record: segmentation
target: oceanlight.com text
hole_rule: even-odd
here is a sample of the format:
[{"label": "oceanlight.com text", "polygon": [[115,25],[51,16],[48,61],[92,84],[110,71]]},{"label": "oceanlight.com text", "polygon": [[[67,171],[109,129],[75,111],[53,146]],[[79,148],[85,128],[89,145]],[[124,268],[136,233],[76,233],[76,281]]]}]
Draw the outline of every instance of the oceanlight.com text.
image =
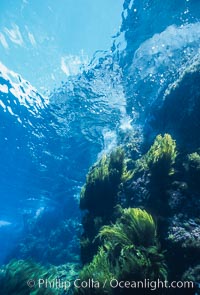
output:
[{"label": "oceanlight.com text", "polygon": [[190,281],[174,281],[170,282],[166,280],[164,281],[159,279],[155,280],[151,280],[147,279],[140,281],[126,281],[114,279],[114,278],[110,280],[106,279],[102,282],[92,278],[86,281],[84,281],[79,278],[75,279],[74,281],[57,279],[53,280],[43,279],[41,278],[37,280],[32,279],[27,281],[27,284],[29,288],[61,289],[66,290],[70,288],[86,289],[87,288],[96,289],[101,288],[103,289],[109,287],[115,289],[115,288],[128,289],[148,289],[152,291],[159,289],[170,289],[168,288],[177,289],[191,289],[195,288],[194,282]]}]

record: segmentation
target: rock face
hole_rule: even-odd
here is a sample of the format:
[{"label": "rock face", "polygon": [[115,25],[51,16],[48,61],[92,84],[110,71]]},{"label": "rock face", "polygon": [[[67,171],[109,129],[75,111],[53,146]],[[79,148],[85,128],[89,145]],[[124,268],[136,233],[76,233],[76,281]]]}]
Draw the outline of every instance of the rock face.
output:
[{"label": "rock face", "polygon": [[169,86],[158,100],[156,101],[148,119],[147,120],[145,128],[146,128],[146,137],[149,141],[149,134],[147,134],[150,127],[155,133],[162,133],[167,132],[171,134],[176,140],[182,151],[191,152],[195,150],[200,147],[200,138],[199,136],[200,120],[199,112],[200,108],[200,60],[197,60],[183,72],[179,79]]}]

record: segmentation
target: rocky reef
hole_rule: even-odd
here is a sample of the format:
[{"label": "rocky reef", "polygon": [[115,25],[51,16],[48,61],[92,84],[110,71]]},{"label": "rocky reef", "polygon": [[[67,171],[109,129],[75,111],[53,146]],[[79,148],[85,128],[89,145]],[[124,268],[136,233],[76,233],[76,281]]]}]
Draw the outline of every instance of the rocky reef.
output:
[{"label": "rocky reef", "polygon": [[[128,280],[132,279],[141,280],[147,277],[153,279],[159,278],[178,281],[185,280],[190,280],[194,282],[193,288],[183,291],[189,294],[198,294],[200,246],[200,222],[199,218],[200,210],[200,152],[199,131],[200,125],[199,116],[200,102],[199,75],[199,63],[196,61],[184,71],[176,82],[169,86],[162,95],[162,103],[156,104],[152,107],[151,114],[144,127],[144,140],[140,148],[141,156],[132,158],[127,144],[120,147],[121,157],[115,152],[105,156],[90,170],[81,196],[80,207],[87,212],[83,218],[83,232],[81,242],[83,268],[79,276],[84,280],[93,275],[102,286],[103,278]],[[131,291],[118,288],[114,289],[109,286],[106,290],[98,289],[92,290],[85,289],[82,294],[129,294]],[[119,177],[109,178],[109,159],[115,157],[115,171]],[[92,187],[90,198],[90,206],[83,206],[83,199],[87,197],[87,187]],[[157,294],[182,294],[180,289],[175,291],[159,289]],[[149,294],[147,290],[134,290],[135,294]],[[147,124],[151,126],[153,133],[149,134],[145,133]],[[125,170],[127,176],[122,176]],[[111,183],[108,187],[108,178]],[[111,187],[113,187],[112,193],[110,194]],[[77,289],[75,293],[81,293]]]}]

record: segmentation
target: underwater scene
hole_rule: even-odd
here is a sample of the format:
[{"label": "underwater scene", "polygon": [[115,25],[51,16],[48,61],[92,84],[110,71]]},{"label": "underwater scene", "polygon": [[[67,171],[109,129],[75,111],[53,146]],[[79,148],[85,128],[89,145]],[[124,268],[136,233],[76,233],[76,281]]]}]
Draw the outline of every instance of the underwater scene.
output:
[{"label": "underwater scene", "polygon": [[182,294],[200,295],[200,2],[196,0],[81,0],[44,0],[1,0],[0,5],[0,172],[0,295],[71,295]]}]

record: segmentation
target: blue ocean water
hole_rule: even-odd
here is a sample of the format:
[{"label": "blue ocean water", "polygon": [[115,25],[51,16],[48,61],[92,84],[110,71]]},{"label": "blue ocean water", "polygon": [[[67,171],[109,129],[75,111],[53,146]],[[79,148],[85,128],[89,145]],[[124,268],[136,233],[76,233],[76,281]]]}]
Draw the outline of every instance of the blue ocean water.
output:
[{"label": "blue ocean water", "polygon": [[151,133],[151,127],[147,122],[152,120],[152,109],[163,104],[162,95],[179,77],[187,67],[199,59],[200,41],[200,15],[199,2],[194,0],[162,1],[147,0],[139,1],[125,0],[122,15],[122,22],[121,27],[114,38],[113,46],[104,52],[97,52],[87,67],[81,73],[69,78],[49,95],[44,97],[18,73],[15,73],[4,65],[0,64],[0,110],[1,114],[0,137],[0,152],[1,156],[0,179],[0,195],[1,199],[0,214],[0,261],[4,262],[14,249],[20,239],[26,234],[27,224],[42,217],[41,228],[45,223],[45,217],[48,224],[67,219],[80,221],[80,211],[78,206],[79,194],[89,168],[104,151],[108,152],[119,143],[125,141],[127,136],[137,140],[138,145],[142,142],[144,127],[147,133]]}]

